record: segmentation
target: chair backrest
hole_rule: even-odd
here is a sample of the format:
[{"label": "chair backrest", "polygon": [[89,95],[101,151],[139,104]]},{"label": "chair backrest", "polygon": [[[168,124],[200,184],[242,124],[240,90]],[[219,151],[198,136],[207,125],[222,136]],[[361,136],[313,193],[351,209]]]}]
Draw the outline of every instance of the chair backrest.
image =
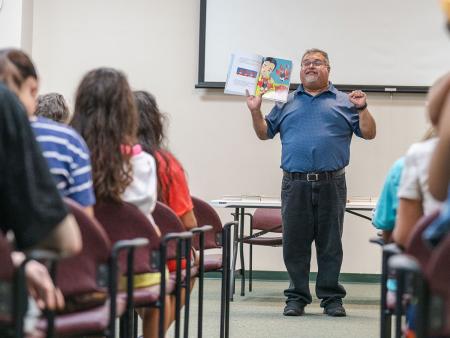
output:
[{"label": "chair backrest", "polygon": [[11,252],[12,250],[10,245],[4,236],[0,233],[0,323],[7,322],[9,325],[12,318],[13,306],[13,293],[14,273],[15,269],[11,259]]},{"label": "chair backrest", "polygon": [[[184,227],[181,221],[177,215],[167,206],[162,203],[157,202],[154,210],[152,214],[154,220],[161,232],[162,236],[163,236],[169,233],[174,233],[181,232],[185,231]],[[171,241],[168,246],[167,253],[167,258],[172,259],[176,257],[176,246],[174,241]]]},{"label": "chair backrest", "polygon": [[111,250],[111,244],[105,232],[100,224],[93,218],[86,214],[80,205],[69,199],[65,199],[66,204],[78,223],[80,230],[83,244],[81,253],[72,257],[66,258],[61,260],[58,265],[56,277],[56,283],[63,293],[65,297],[73,296],[95,292],[106,292],[107,270],[107,266]]},{"label": "chair backrest", "polygon": [[281,209],[259,208],[254,211],[253,217],[253,229],[263,230],[280,233],[282,232],[282,222]]},{"label": "chair backrest", "polygon": [[[100,202],[95,205],[94,210],[95,215],[102,225],[111,241],[114,243],[120,240],[132,239],[142,237],[149,240],[149,245],[136,249],[134,261],[134,272],[137,274],[148,272],[153,272],[157,270],[157,262],[152,262],[152,253],[158,251],[160,244],[160,238],[153,227],[149,220],[136,206],[126,202],[119,203],[117,202]],[[120,255],[119,262],[121,272],[124,273],[127,265],[125,255]]]},{"label": "chair backrest", "polygon": [[[218,248],[222,247],[221,241],[222,229],[222,223],[219,216],[213,207],[206,202],[199,198],[192,196],[192,199],[194,207],[194,213],[197,220],[198,226],[209,225],[213,226],[213,230],[205,233],[205,249]],[[197,249],[199,248],[198,240],[196,237],[193,242],[194,247]]]},{"label": "chair backrest", "polygon": [[14,273],[14,266],[12,262],[11,255],[12,250],[10,245],[4,236],[0,233],[0,281],[5,281],[7,282],[12,281]]},{"label": "chair backrest", "polygon": [[435,316],[435,318],[430,318],[430,322],[432,323],[432,328],[435,326],[440,328],[434,330],[433,335],[446,336],[450,336],[450,234],[447,234],[441,243],[434,249],[429,263],[427,264],[425,273],[433,299],[436,300],[431,302],[433,307],[433,305],[439,307],[433,311],[431,311]]},{"label": "chair backrest", "polygon": [[423,233],[432,222],[437,218],[439,214],[438,209],[436,211],[430,214],[426,215],[419,219],[419,220],[414,227],[413,231],[409,239],[405,249],[405,253],[410,255],[416,258],[421,266],[424,267],[430,258],[432,250],[428,244],[424,241],[422,237]]}]

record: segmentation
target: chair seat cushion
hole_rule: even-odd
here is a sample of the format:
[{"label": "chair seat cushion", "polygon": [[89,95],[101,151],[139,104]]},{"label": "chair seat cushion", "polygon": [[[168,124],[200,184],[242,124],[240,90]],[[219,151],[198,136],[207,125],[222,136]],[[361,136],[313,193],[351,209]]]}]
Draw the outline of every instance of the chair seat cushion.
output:
[{"label": "chair seat cushion", "polygon": [[209,254],[204,256],[204,260],[205,272],[207,272],[216,271],[222,268],[222,254]]},{"label": "chair seat cushion", "polygon": [[[191,273],[191,278],[198,276],[199,272],[199,269],[197,265],[195,265],[191,267],[190,275]],[[175,283],[176,279],[176,271],[170,273],[170,279],[174,281]],[[181,278],[183,282],[186,276],[186,270],[184,269],[182,270],[181,271]]]},{"label": "chair seat cushion", "polygon": [[89,309],[94,308],[100,306],[104,304],[108,298],[108,293],[99,291],[97,292],[88,292],[83,294],[75,295],[70,296],[65,298],[65,306],[63,310],[59,311],[58,315],[59,314],[67,314]]},{"label": "chair seat cushion", "polygon": [[262,230],[267,230],[271,232],[275,232],[280,233],[282,232],[282,222],[281,209],[259,208],[255,210],[253,217],[253,229]]},{"label": "chair seat cushion", "polygon": [[[138,307],[151,305],[157,301],[159,297],[160,293],[160,284],[154,285],[149,287],[141,288],[134,289],[134,295],[133,302],[134,300],[134,305]],[[171,294],[175,287],[175,281],[168,277],[166,285],[166,294]],[[126,293],[121,294],[126,298]]]},{"label": "chair seat cushion", "polygon": [[282,244],[282,237],[255,237],[257,238],[244,239],[243,242],[249,244],[265,246],[281,246]]},{"label": "chair seat cushion", "polygon": [[[110,302],[109,300],[101,306],[96,307],[89,310],[77,312],[69,314],[60,315],[55,318],[55,336],[67,336],[87,334],[104,331],[109,326]],[[46,332],[47,323],[46,319],[40,319],[37,325],[37,329],[32,337],[46,337]],[[116,311],[118,317],[124,313],[126,307],[126,303],[123,297],[118,296],[116,304],[117,304]]]}]

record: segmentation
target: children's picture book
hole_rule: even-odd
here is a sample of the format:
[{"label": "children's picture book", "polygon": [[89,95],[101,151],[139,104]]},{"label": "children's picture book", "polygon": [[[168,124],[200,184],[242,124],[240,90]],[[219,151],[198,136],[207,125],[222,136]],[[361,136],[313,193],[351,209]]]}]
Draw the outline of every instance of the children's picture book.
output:
[{"label": "children's picture book", "polygon": [[233,53],[231,57],[224,93],[238,95],[246,95],[246,89],[250,95],[262,96],[262,98],[286,103],[289,91],[290,79],[292,68],[292,61],[273,57],[265,57],[256,54],[240,53]]}]

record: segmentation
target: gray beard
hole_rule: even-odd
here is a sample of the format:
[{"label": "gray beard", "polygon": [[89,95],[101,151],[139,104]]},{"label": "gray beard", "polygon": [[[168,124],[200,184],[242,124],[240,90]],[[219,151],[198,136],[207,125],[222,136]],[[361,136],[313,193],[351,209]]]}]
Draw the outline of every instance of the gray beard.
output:
[{"label": "gray beard", "polygon": [[318,76],[316,75],[306,75],[305,78],[305,82],[309,83],[313,83],[317,81],[318,80]]}]

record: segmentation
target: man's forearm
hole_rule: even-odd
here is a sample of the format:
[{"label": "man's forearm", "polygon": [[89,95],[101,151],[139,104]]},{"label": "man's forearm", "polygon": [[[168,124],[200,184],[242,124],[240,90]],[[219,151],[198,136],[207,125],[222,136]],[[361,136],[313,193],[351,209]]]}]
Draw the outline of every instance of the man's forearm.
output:
[{"label": "man's forearm", "polygon": [[430,90],[428,97],[428,113],[431,120],[433,124],[438,124],[442,112],[442,108],[444,103],[448,98],[450,94],[450,72],[444,76],[439,79],[433,86]]},{"label": "man's forearm", "polygon": [[376,123],[374,119],[367,108],[365,108],[365,109],[359,112],[359,119],[360,128],[362,135],[365,139],[374,139],[376,135]]},{"label": "man's forearm", "polygon": [[450,95],[444,105],[440,108],[441,112],[440,113],[441,115],[438,127],[439,136],[439,140],[434,151],[430,164],[428,180],[429,188],[432,195],[437,199],[443,201],[447,197],[448,191],[448,186],[450,182]]},{"label": "man's forearm", "polygon": [[53,250],[57,252],[63,256],[71,256],[76,254],[80,252],[82,248],[82,243],[81,234],[77,223],[74,217],[70,213],[56,226],[46,239],[41,242],[38,246],[45,249]]},{"label": "man's forearm", "polygon": [[430,192],[437,200],[444,201],[447,196],[448,192],[448,186],[450,182],[450,135],[442,135],[435,149],[430,163],[428,183]]},{"label": "man's forearm", "polygon": [[264,140],[268,139],[267,132],[267,123],[263,116],[262,112],[259,110],[257,111],[252,111],[251,114],[252,114],[253,126],[256,134],[259,139]]}]

